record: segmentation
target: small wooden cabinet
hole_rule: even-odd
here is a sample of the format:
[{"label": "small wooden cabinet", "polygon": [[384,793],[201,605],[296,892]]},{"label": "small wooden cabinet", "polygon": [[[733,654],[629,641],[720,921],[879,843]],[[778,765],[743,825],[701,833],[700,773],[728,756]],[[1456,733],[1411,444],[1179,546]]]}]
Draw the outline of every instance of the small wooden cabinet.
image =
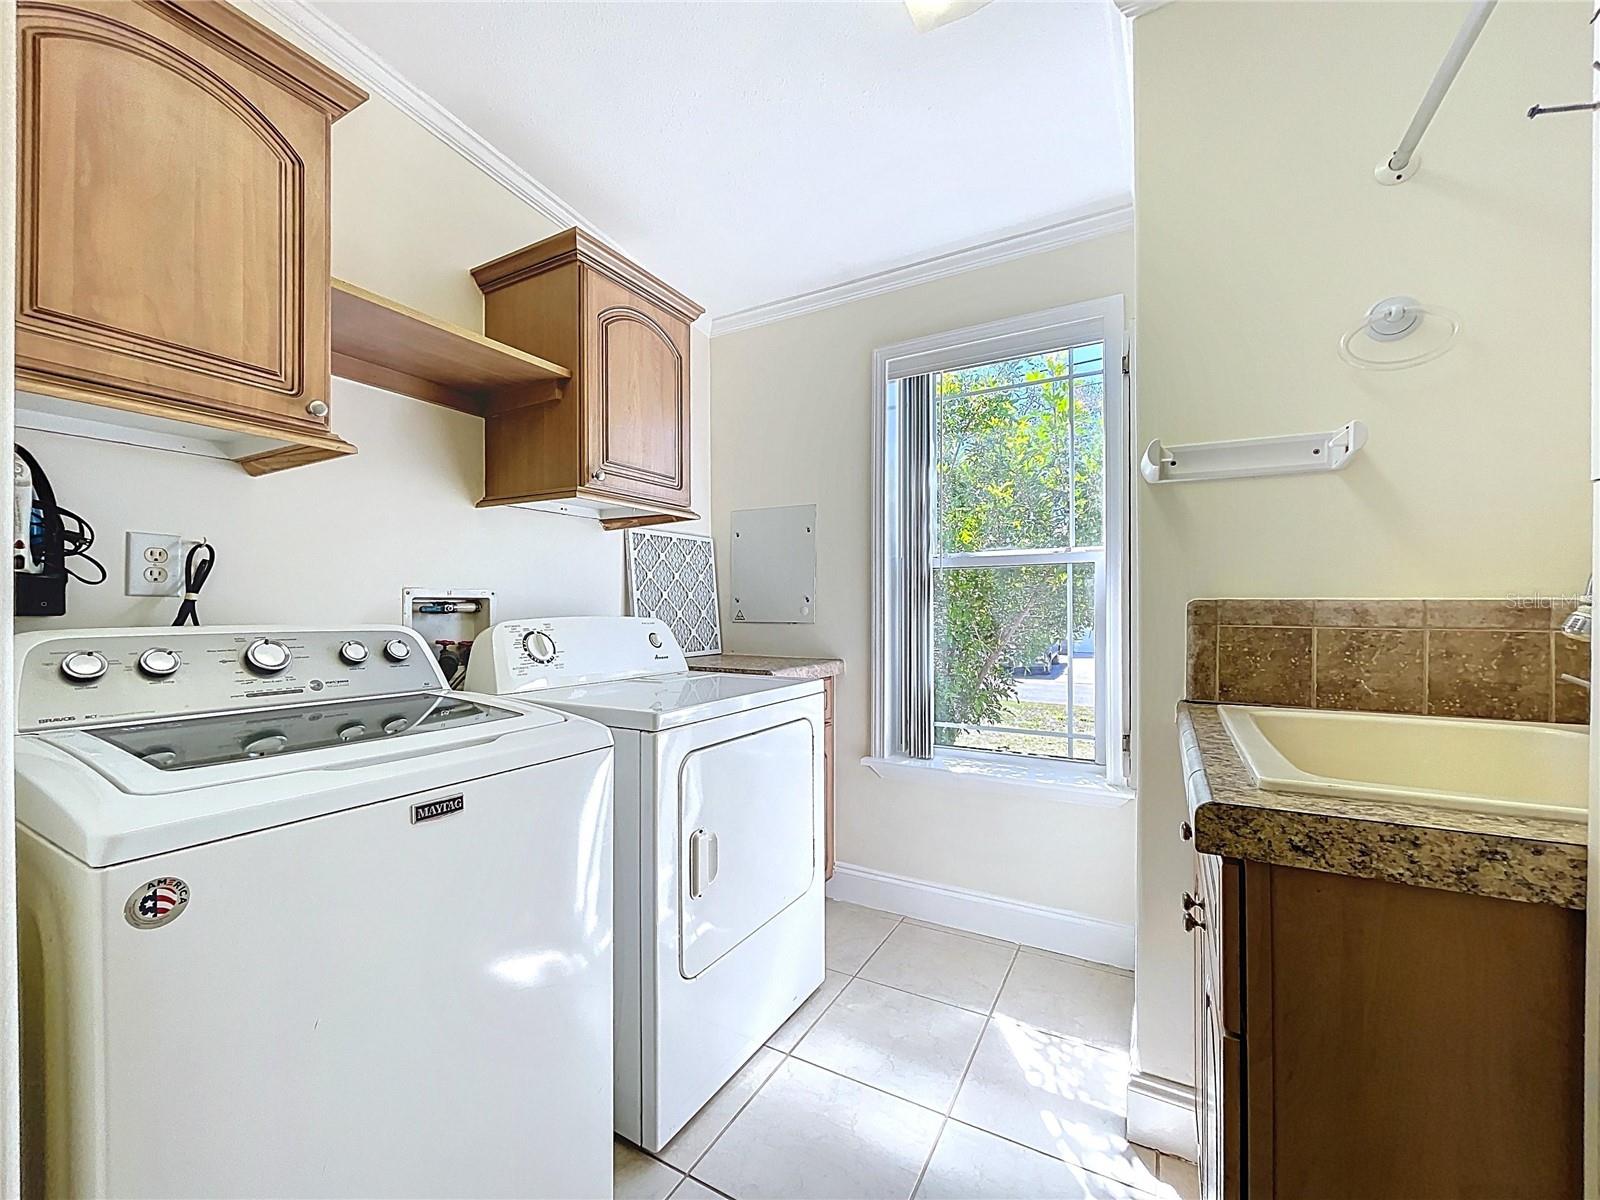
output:
[{"label": "small wooden cabinet", "polygon": [[367,98],[360,90],[220,0],[24,0],[18,5],[19,183],[16,349],[18,384],[25,390],[112,409],[236,432],[282,448],[255,457],[257,472],[352,450],[329,431],[329,124]]},{"label": "small wooden cabinet", "polygon": [[1183,897],[1182,918],[1196,940],[1196,1072],[1202,1195],[1208,1199],[1358,1197],[1368,1200],[1455,1198],[1554,1200],[1581,1195],[1584,914],[1575,910],[1197,854],[1194,890]]},{"label": "small wooden cabinet", "polygon": [[485,295],[485,335],[571,369],[572,381],[543,397],[514,399],[489,405],[485,413],[485,505],[519,504],[590,513],[612,528],[690,519],[690,326],[703,309],[580,230],[572,229],[476,268],[472,274]]}]

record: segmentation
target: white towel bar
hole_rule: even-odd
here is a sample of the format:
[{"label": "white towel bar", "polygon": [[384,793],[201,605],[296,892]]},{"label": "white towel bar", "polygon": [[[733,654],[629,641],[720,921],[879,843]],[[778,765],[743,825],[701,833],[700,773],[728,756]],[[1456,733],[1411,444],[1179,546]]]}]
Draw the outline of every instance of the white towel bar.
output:
[{"label": "white towel bar", "polygon": [[1354,420],[1335,431],[1286,436],[1165,446],[1159,439],[1149,442],[1140,464],[1141,475],[1151,484],[1335,471],[1343,469],[1367,441],[1367,428],[1361,420]]}]

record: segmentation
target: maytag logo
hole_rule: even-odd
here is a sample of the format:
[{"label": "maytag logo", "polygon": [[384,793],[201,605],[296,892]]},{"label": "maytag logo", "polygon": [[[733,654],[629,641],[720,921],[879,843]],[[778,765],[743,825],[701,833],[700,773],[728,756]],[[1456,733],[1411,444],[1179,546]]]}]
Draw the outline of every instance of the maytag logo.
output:
[{"label": "maytag logo", "polygon": [[414,804],[411,807],[411,824],[417,824],[461,812],[464,808],[464,795],[458,795]]}]

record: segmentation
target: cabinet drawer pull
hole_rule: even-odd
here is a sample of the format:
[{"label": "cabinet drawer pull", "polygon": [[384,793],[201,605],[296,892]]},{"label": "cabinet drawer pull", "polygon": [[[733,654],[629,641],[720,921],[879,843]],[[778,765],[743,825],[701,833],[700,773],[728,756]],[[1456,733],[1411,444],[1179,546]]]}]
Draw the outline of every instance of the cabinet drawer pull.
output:
[{"label": "cabinet drawer pull", "polygon": [[1182,899],[1183,911],[1188,912],[1198,909],[1203,910],[1205,906],[1205,901],[1201,898],[1196,897],[1187,892],[1183,893]]},{"label": "cabinet drawer pull", "polygon": [[1183,918],[1184,928],[1186,932],[1191,932],[1198,928],[1205,929],[1206,927],[1203,920],[1199,919],[1191,912],[1185,911]]},{"label": "cabinet drawer pull", "polygon": [[1189,822],[1186,820],[1180,823],[1180,835],[1183,841],[1193,841],[1193,828]]},{"label": "cabinet drawer pull", "polygon": [[591,480],[597,482],[601,482],[605,480],[607,474],[602,470],[596,470],[591,473]]},{"label": "cabinet drawer pull", "polygon": [[306,411],[314,418],[322,418],[328,415],[329,409],[328,405],[324,400],[317,399],[309,402],[306,406]]}]

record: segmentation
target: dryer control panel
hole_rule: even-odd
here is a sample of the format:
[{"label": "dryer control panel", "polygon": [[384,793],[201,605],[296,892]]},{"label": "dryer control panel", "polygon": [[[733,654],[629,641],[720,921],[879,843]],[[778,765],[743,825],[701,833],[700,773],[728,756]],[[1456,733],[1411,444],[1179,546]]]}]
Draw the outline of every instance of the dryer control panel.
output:
[{"label": "dryer control panel", "polygon": [[342,629],[182,627],[83,630],[28,634],[17,638],[18,729],[33,730],[81,726],[139,718],[163,717],[438,690],[448,687],[430,651],[415,631],[401,627],[374,626]]},{"label": "dryer control panel", "polygon": [[476,640],[465,683],[466,690],[502,695],[551,688],[687,671],[686,659],[669,626],[654,618],[621,616],[536,618],[498,623]]}]

